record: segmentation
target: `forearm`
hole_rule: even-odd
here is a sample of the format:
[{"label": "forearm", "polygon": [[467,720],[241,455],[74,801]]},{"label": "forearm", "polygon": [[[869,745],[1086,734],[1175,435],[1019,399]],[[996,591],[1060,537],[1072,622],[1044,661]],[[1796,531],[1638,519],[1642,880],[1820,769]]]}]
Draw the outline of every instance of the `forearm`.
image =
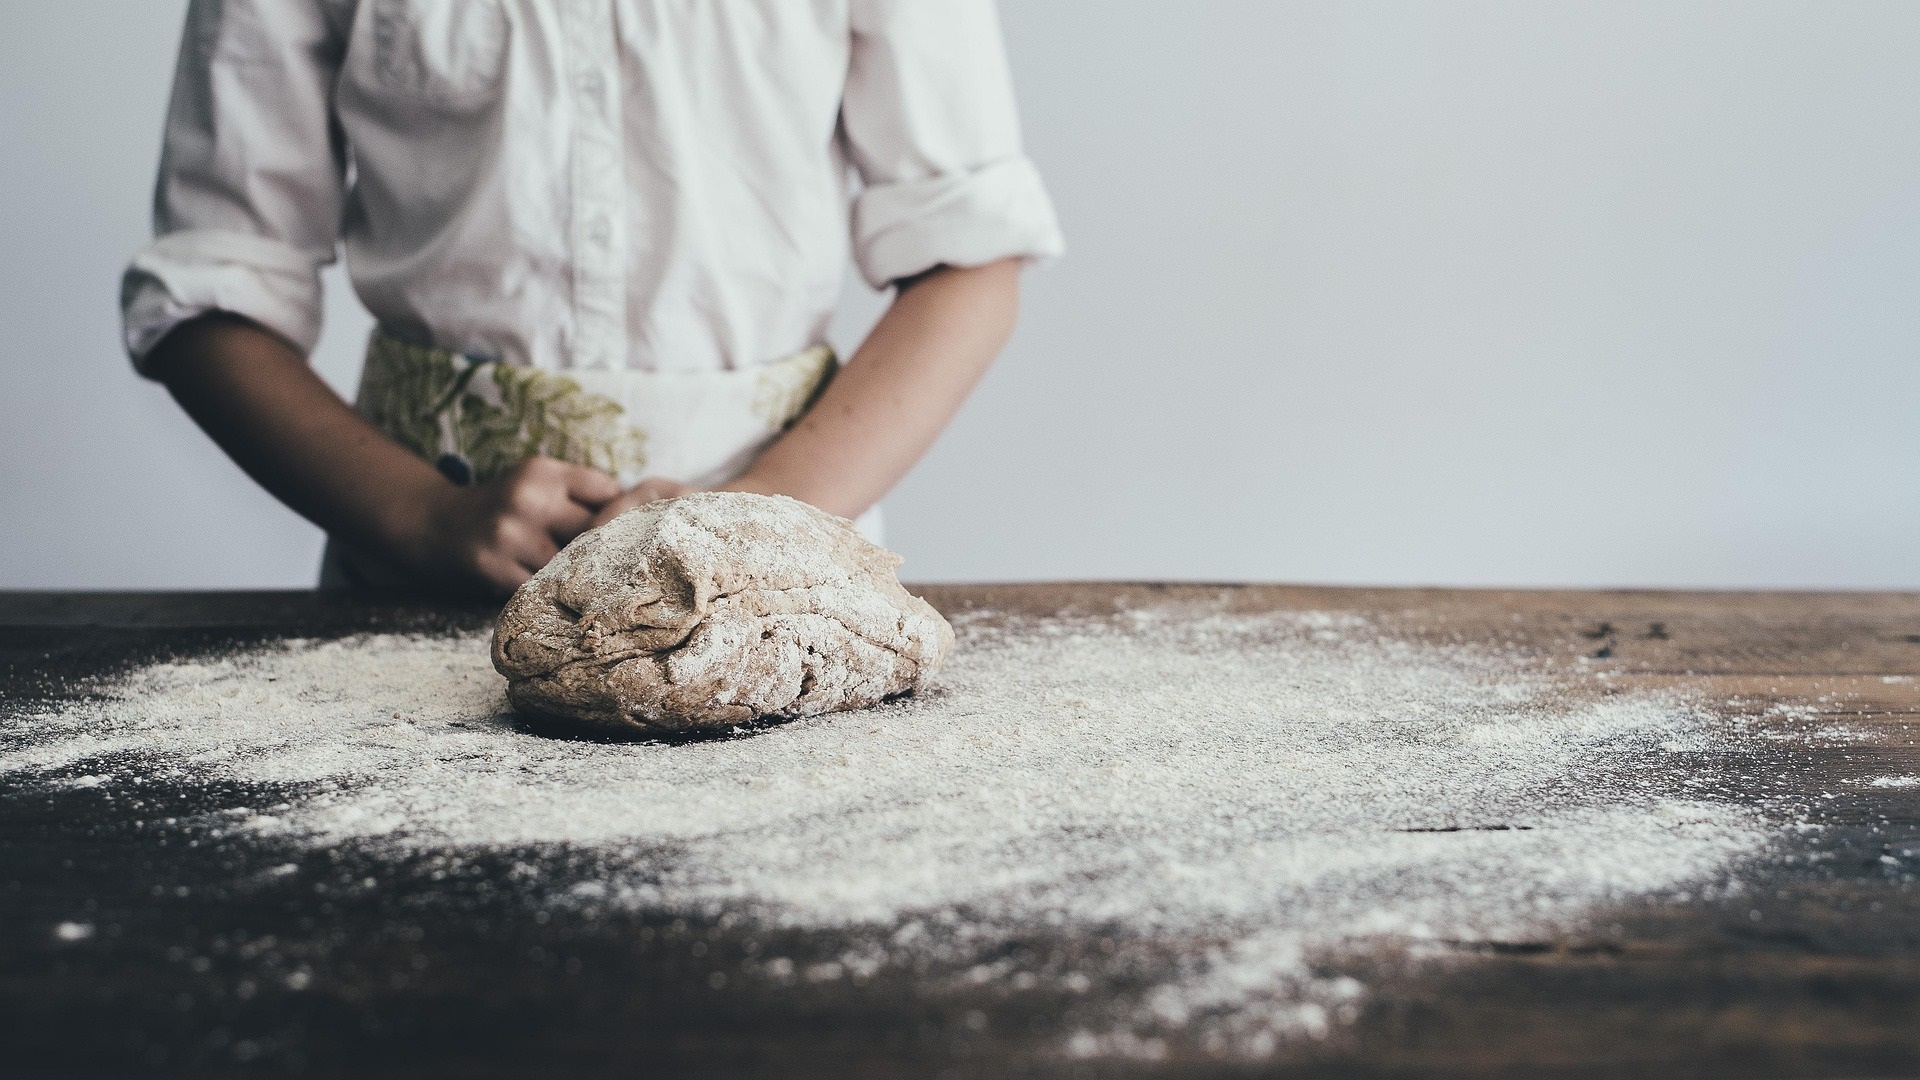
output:
[{"label": "forearm", "polygon": [[728,488],[789,495],[842,516],[855,517],[873,505],[916,464],[952,418],[1005,345],[1017,316],[1020,261],[1007,260],[976,268],[943,268],[903,287],[888,311],[809,411]]},{"label": "forearm", "polygon": [[149,368],[193,419],[259,484],[315,524],[365,549],[411,561],[416,553],[406,549],[419,539],[426,506],[451,486],[435,469],[383,435],[345,403],[286,342],[246,320],[216,314],[181,325],[158,344]]}]

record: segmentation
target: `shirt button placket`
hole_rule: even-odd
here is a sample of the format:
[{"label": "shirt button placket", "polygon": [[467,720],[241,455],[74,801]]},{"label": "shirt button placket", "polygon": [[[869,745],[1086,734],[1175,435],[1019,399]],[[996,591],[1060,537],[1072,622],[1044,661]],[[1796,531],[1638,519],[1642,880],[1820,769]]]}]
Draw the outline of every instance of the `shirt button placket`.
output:
[{"label": "shirt button placket", "polygon": [[610,0],[578,0],[566,7],[568,62],[573,93],[570,185],[575,334],[574,367],[609,369],[625,365],[625,289],[623,229],[625,196],[620,136],[620,99],[612,89],[619,62]]}]

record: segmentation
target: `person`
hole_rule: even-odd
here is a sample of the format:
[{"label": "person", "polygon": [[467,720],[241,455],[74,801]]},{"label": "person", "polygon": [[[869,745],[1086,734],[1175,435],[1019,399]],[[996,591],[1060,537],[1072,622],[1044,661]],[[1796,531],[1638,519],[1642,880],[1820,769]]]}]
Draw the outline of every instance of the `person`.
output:
[{"label": "person", "polygon": [[[1022,265],[1063,250],[1054,209],[1022,142],[993,0],[192,0],[173,86],[155,196],[155,241],[130,262],[120,289],[127,351],[254,480],[330,534],[321,583],[507,593],[580,533],[654,498],[711,488],[791,495],[876,530],[875,505],[932,444],[1012,333]],[[335,395],[305,362],[320,333],[320,271],[340,249],[356,292],[376,321],[355,406]],[[850,256],[869,284],[894,290],[889,307],[843,368],[824,340]]]}]

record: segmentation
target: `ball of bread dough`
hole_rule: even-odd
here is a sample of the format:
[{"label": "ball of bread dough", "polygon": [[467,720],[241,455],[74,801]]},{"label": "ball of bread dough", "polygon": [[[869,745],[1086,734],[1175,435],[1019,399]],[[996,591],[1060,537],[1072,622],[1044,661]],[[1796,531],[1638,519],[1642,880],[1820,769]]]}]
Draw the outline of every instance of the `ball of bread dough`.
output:
[{"label": "ball of bread dough", "polygon": [[516,591],[499,619],[493,641],[493,665],[509,679],[508,698],[524,714],[620,731],[654,734],[727,727],[765,717],[799,717],[868,706],[916,688],[945,657],[954,642],[952,628],[929,604],[904,590],[896,578],[900,557],[860,536],[848,522],[788,497],[708,491],[642,506],[580,536]]}]

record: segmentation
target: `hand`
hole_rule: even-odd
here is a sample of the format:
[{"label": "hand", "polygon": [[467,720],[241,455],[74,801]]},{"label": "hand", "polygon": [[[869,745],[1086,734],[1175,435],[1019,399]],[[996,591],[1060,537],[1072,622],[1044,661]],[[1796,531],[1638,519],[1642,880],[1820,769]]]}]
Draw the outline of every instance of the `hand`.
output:
[{"label": "hand", "polygon": [[622,497],[617,481],[604,472],[546,457],[534,457],[481,485],[469,487],[442,486],[426,506],[407,560],[428,577],[471,586],[477,584],[494,594],[505,596],[553,558],[560,548],[595,523],[594,513]]},{"label": "hand", "polygon": [[592,518],[588,528],[596,528],[612,520],[628,510],[662,499],[674,498],[694,492],[694,487],[675,481],[658,477],[644,479],[630,489],[604,504]]}]

